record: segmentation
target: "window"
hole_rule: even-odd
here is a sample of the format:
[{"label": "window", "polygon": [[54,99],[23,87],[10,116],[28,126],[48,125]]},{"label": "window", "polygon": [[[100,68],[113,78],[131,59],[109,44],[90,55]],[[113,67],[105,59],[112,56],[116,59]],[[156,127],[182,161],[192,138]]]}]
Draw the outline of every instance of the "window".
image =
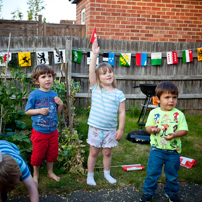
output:
[{"label": "window", "polygon": [[81,12],[81,24],[85,24],[85,8],[83,8]]}]

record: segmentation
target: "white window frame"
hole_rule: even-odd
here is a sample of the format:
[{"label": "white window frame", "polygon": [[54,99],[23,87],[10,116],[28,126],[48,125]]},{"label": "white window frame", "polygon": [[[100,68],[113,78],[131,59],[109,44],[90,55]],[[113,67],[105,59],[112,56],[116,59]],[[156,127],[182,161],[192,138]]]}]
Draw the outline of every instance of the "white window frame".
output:
[{"label": "white window frame", "polygon": [[81,24],[85,24],[85,9],[84,7],[81,11]]}]

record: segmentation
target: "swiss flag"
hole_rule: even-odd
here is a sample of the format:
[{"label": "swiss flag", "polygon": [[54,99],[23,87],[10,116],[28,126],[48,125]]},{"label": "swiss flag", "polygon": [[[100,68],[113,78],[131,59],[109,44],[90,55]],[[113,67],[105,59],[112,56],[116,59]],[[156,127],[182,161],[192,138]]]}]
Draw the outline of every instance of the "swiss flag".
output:
[{"label": "swiss flag", "polygon": [[97,41],[96,29],[95,27],[91,38],[90,43],[93,43],[96,39]]}]

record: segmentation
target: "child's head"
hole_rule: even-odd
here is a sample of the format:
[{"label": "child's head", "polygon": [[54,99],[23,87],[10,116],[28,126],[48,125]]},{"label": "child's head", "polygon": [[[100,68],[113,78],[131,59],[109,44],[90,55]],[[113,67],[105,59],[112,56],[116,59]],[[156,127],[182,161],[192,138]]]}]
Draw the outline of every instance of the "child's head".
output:
[{"label": "child's head", "polygon": [[2,156],[2,160],[0,163],[0,192],[8,192],[14,189],[20,182],[20,177],[22,174],[18,164],[17,163],[10,155],[7,155],[3,154]]},{"label": "child's head", "polygon": [[33,82],[36,83],[38,82],[38,79],[40,75],[45,74],[52,74],[54,80],[56,75],[56,74],[53,69],[53,68],[49,66],[44,64],[39,64],[41,65],[38,65],[33,69],[31,77]]},{"label": "child's head", "polygon": [[157,102],[160,103],[161,109],[164,111],[169,111],[173,109],[176,106],[177,102],[178,93],[178,89],[175,84],[171,83],[173,82],[166,81],[158,84],[155,90],[155,91],[157,98]]},{"label": "child's head", "polygon": [[112,82],[111,84],[113,88],[117,88],[116,80],[115,77],[113,68],[110,64],[106,63],[101,63],[97,66],[96,71],[96,79],[97,83],[100,88],[103,88],[102,83],[100,77],[102,75],[107,73],[108,72],[113,74]]}]

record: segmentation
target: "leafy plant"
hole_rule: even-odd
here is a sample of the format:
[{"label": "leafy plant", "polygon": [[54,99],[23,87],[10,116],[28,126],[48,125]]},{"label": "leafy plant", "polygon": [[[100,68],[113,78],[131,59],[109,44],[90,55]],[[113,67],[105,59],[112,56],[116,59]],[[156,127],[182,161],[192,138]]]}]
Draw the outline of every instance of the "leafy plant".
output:
[{"label": "leafy plant", "polygon": [[22,20],[23,16],[23,13],[18,9],[16,10],[12,12],[11,11],[12,19],[16,20],[14,19],[17,19]]},{"label": "leafy plant", "polygon": [[[3,122],[3,128],[4,132],[7,125],[20,126],[21,129],[25,128],[25,125],[16,120],[20,114],[18,114],[19,110],[19,107],[23,108],[23,98],[27,93],[27,87],[29,83],[26,77],[26,73],[23,72],[20,67],[16,68],[11,68],[11,75],[12,79],[10,80],[6,80],[3,76],[0,77],[0,105],[2,109],[1,118],[2,116]],[[0,73],[5,76],[5,73],[3,69]]]},{"label": "leafy plant", "polygon": [[67,170],[73,173],[84,173],[83,163],[84,161],[84,157],[82,156],[86,153],[85,152],[83,148],[86,146],[82,144],[83,141],[79,139],[79,137],[76,129],[73,131],[73,135],[71,135],[70,127],[66,128],[68,129],[63,130],[60,136],[59,137],[59,152],[57,161],[59,162],[55,163],[62,169],[60,170]]},{"label": "leafy plant", "polygon": [[28,0],[27,5],[28,3],[28,8],[29,10],[27,11],[28,15],[28,21],[35,20],[37,21],[38,13],[45,9],[44,0]]},{"label": "leafy plant", "polygon": [[[68,113],[66,101],[67,97],[67,92],[66,88],[65,83],[61,82],[60,83],[57,79],[52,86],[51,89],[56,92],[57,92],[62,101],[63,101],[64,105],[63,110],[64,108],[64,114],[67,124],[68,122]],[[69,87],[70,97],[70,101],[71,113],[73,121],[74,121],[74,117],[76,113],[75,112],[76,109],[75,104],[75,97],[78,91],[79,92],[80,92],[81,86],[80,87],[80,82],[75,82],[72,80],[71,79]]]},{"label": "leafy plant", "polygon": [[12,133],[11,135],[5,136],[7,135],[0,136],[0,139],[6,140],[13,143],[17,146],[20,151],[20,154],[23,159],[28,163],[30,161],[30,157],[32,149],[32,146],[30,138],[28,135],[28,134],[19,133],[19,135],[16,131],[16,133]]}]

